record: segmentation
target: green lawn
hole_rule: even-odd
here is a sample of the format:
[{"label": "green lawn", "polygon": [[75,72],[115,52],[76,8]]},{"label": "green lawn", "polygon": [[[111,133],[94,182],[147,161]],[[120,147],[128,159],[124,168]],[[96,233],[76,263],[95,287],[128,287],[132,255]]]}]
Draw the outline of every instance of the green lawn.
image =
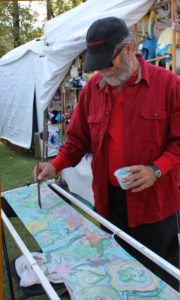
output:
[{"label": "green lawn", "polygon": [[21,153],[18,153],[14,151],[10,148],[9,144],[6,144],[1,141],[0,142],[0,161],[1,177],[1,181],[2,191],[4,191],[12,189],[23,186],[27,184],[27,182],[33,183],[32,171],[35,164],[36,164],[36,160],[31,152],[25,152],[21,151]]},{"label": "green lawn", "polygon": [[[9,144],[4,142],[0,140],[0,159],[1,181],[1,185],[2,191],[10,190],[19,187],[26,185],[28,183],[33,183],[32,171],[36,162],[36,160],[33,155],[30,151],[21,151],[18,154],[17,151],[13,151]],[[37,251],[39,248],[35,241],[18,218],[11,218],[10,220],[13,225],[30,251]],[[18,257],[22,254],[11,236],[4,225],[5,232],[6,242],[8,246],[8,253],[10,262],[14,258]],[[8,283],[6,269],[3,258],[3,300],[11,300]],[[17,288],[16,284],[13,283],[14,286],[16,299],[22,294]],[[47,295],[43,296],[40,296],[29,298],[28,299],[36,300],[47,299]],[[62,296],[60,299],[67,300],[70,298],[67,296]]]}]

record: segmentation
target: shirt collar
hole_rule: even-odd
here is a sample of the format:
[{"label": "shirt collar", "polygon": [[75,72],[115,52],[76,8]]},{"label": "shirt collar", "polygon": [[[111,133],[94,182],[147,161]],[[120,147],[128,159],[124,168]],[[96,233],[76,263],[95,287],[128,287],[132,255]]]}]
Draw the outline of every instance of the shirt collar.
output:
[{"label": "shirt collar", "polygon": [[[147,64],[144,59],[142,55],[140,54],[136,54],[137,59],[140,61],[140,65],[139,65],[137,78],[135,82],[134,83],[135,85],[139,83],[141,80],[145,80],[148,85],[150,85],[150,80],[148,68]],[[107,91],[109,90],[108,87],[109,86],[103,78],[101,74],[99,72],[99,77],[97,81],[97,85],[102,89],[106,89],[104,90]]]},{"label": "shirt collar", "polygon": [[149,86],[150,84],[150,77],[148,67],[148,63],[146,63],[142,55],[140,54],[136,54],[137,59],[140,61],[140,66],[138,72],[138,77],[135,83],[136,84],[140,82],[141,80],[145,80],[145,81]]}]

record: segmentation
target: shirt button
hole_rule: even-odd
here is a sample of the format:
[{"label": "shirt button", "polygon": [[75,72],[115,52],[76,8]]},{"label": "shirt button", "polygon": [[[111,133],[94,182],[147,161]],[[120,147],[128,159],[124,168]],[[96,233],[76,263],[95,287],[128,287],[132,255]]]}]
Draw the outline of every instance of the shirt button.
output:
[{"label": "shirt button", "polygon": [[109,115],[109,111],[105,111],[107,112],[104,114]]},{"label": "shirt button", "polygon": [[104,131],[101,131],[100,134],[103,135],[104,133]]},{"label": "shirt button", "polygon": [[158,115],[158,113],[154,113],[154,116],[157,117]]}]

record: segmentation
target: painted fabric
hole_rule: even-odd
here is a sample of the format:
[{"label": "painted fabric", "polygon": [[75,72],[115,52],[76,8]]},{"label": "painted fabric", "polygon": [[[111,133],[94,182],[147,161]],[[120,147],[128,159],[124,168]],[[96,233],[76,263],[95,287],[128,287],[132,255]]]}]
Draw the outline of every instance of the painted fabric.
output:
[{"label": "painted fabric", "polygon": [[[157,44],[156,53],[156,57],[166,56],[166,59],[157,60],[156,62],[156,66],[157,64],[158,66],[161,61],[161,66],[166,67],[166,69],[170,69],[170,63],[172,59],[172,28],[170,27],[166,27],[168,28],[164,29],[159,38]],[[178,43],[178,36],[176,32],[176,43]]]},{"label": "painted fabric", "polygon": [[[149,60],[155,58],[156,54],[157,40],[156,36],[155,38],[154,29],[155,21],[153,21],[151,27],[151,38],[148,36],[150,35],[148,32],[144,42],[142,50],[141,49],[141,54],[142,54],[145,60]],[[150,62],[153,64],[155,64],[155,62]]]},{"label": "painted fabric", "polygon": [[180,299],[180,295],[131,256],[121,247],[117,244],[113,236],[107,233],[98,227],[83,216],[56,194],[44,183],[41,187],[41,192],[42,210],[38,207],[37,192],[37,184],[3,193],[4,198],[5,198],[41,247],[46,258],[46,263],[52,272],[57,272],[69,291],[71,299],[84,300],[97,300],[138,299],[142,298],[151,299],[162,299],[166,300],[171,299]]}]

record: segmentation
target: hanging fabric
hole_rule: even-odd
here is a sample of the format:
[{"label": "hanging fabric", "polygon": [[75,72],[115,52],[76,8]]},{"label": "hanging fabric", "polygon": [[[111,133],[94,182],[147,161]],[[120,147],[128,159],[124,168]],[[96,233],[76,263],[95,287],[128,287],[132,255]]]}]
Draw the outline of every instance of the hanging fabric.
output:
[{"label": "hanging fabric", "polygon": [[[167,27],[161,34],[158,40],[157,45],[156,53],[156,57],[167,56],[167,58],[165,59],[157,60],[156,63],[157,66],[160,65],[163,67],[167,68],[165,69],[170,69],[171,62],[172,58],[172,29],[171,27]],[[178,36],[176,32],[176,45],[178,42]]]},{"label": "hanging fabric", "polygon": [[[155,58],[157,43],[157,39],[154,33],[154,27],[157,22],[157,18],[154,10],[150,14],[149,20],[148,31],[147,35],[146,36],[141,52],[145,60],[149,60]],[[144,17],[142,21],[143,31],[143,35],[144,33]],[[155,64],[153,61],[152,64]]]}]

